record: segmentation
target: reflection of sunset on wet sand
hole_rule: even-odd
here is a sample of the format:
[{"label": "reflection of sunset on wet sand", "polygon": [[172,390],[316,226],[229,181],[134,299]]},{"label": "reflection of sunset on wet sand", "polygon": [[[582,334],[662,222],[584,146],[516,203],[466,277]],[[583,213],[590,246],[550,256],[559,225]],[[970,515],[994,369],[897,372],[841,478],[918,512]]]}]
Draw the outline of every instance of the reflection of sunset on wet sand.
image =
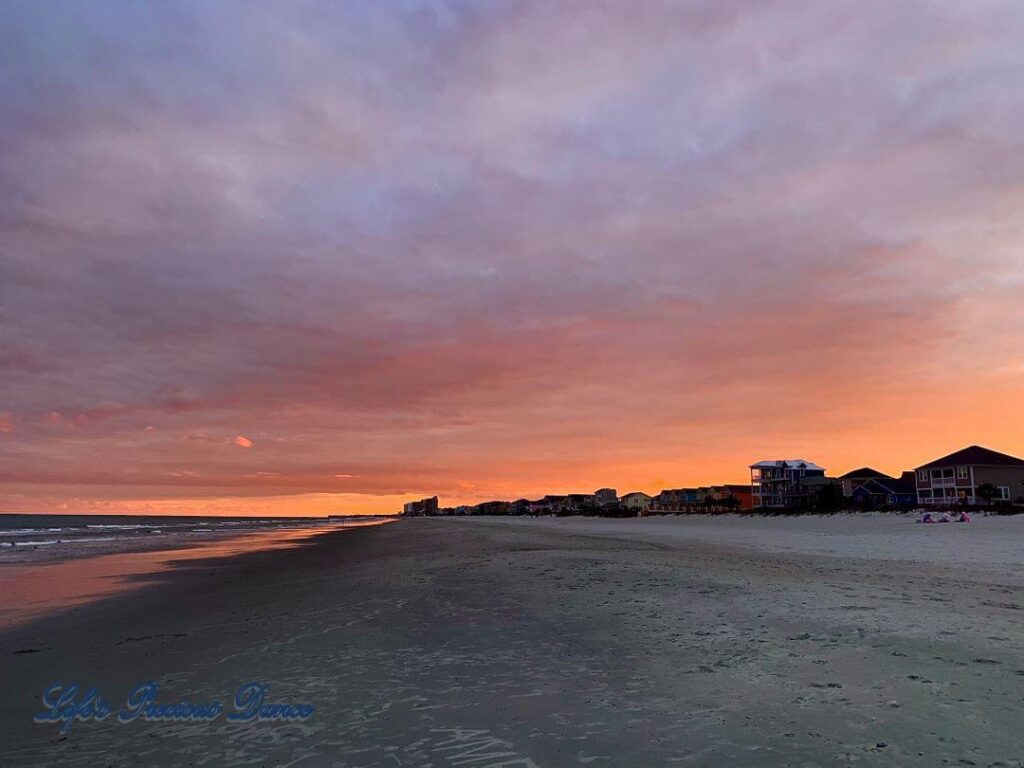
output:
[{"label": "reflection of sunset on wet sand", "polygon": [[[74,557],[54,563],[36,564],[0,564],[0,628],[26,622],[45,614],[84,604],[150,583],[169,570],[201,566],[202,561],[259,551],[297,547],[310,538],[331,529],[323,526],[269,531],[240,535],[224,535],[213,540],[182,541],[179,548],[137,552],[125,552],[87,557]],[[361,521],[348,520],[335,526],[335,530],[383,524],[385,520]]]}]

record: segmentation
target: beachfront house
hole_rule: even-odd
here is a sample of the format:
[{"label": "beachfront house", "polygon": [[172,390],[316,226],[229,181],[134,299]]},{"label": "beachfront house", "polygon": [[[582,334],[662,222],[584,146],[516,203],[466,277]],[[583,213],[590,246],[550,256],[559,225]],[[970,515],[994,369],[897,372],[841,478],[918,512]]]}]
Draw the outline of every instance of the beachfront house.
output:
[{"label": "beachfront house", "polygon": [[1024,502],[1024,460],[980,446],[973,445],[918,467],[915,471],[917,502],[922,505],[976,504],[990,502]]},{"label": "beachfront house", "polygon": [[699,494],[703,499],[704,505],[712,509],[726,510],[737,509],[751,509],[753,506],[751,489],[750,485],[730,484],[710,486],[698,489]]},{"label": "beachfront house", "polygon": [[844,474],[839,479],[844,497],[857,507],[867,509],[875,509],[888,506],[903,506],[916,504],[916,494],[915,473],[911,471],[904,471],[898,479],[867,466]]},{"label": "beachfront house", "polygon": [[670,512],[675,513],[696,511],[697,505],[702,503],[705,497],[704,490],[695,487],[687,488],[669,489],[663,490],[652,499],[650,507],[651,512]]},{"label": "beachfront house", "polygon": [[620,502],[621,506],[625,509],[635,513],[639,516],[641,516],[650,510],[652,499],[651,495],[641,492],[633,492],[625,494],[621,497]]},{"label": "beachfront house", "polygon": [[563,513],[571,515],[589,513],[595,511],[597,505],[595,495],[590,494],[570,493],[565,498],[565,502],[563,506]]},{"label": "beachfront house", "polygon": [[894,478],[870,467],[862,467],[862,468],[850,471],[842,475],[838,478],[841,484],[843,496],[850,499],[853,495],[853,490],[868,481],[873,480],[892,481]]},{"label": "beachfront house", "polygon": [[565,505],[566,501],[566,497],[562,495],[553,495],[549,494],[544,496],[539,500],[530,504],[530,510],[531,514],[545,515],[552,514],[559,514]]},{"label": "beachfront house", "polygon": [[787,460],[763,460],[749,466],[751,474],[751,490],[753,506],[757,508],[773,508],[794,509],[807,508],[813,506],[823,486],[831,484],[832,480],[825,478],[825,468],[803,459],[789,459]]},{"label": "beachfront house", "polygon": [[686,489],[664,489],[653,497],[650,509],[653,512],[680,512],[685,502]]},{"label": "beachfront house", "polygon": [[527,511],[531,515],[543,515],[550,514],[551,510],[547,502],[546,497],[536,500],[532,500],[529,502]]},{"label": "beachfront house", "polygon": [[501,500],[494,500],[480,503],[474,506],[470,514],[491,516],[498,515],[505,515],[509,514],[510,506],[510,502]]},{"label": "beachfront house", "polygon": [[740,484],[726,484],[724,487],[726,491],[736,498],[739,503],[738,508],[742,510],[748,510],[753,508],[752,491],[750,485]]},{"label": "beachfront house", "polygon": [[604,508],[618,506],[619,500],[616,489],[612,488],[600,488],[593,495],[594,501],[598,507]]}]

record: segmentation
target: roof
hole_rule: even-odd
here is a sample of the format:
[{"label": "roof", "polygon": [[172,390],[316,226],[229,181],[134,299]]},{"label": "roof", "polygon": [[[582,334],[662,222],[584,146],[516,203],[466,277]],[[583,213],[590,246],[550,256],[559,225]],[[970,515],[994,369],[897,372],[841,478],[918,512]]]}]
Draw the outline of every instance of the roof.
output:
[{"label": "roof", "polygon": [[918,469],[926,469],[930,468],[969,465],[998,466],[1013,466],[1024,467],[1024,460],[977,445],[973,445],[918,467]]},{"label": "roof", "polygon": [[859,469],[851,471],[839,477],[840,480],[849,479],[873,478],[886,479],[896,479],[870,467],[864,467]]},{"label": "roof", "polygon": [[855,494],[860,490],[875,494],[910,495],[916,492],[913,472],[904,472],[899,479],[887,478],[869,478],[854,488],[851,493]]},{"label": "roof", "polygon": [[624,494],[621,498],[626,499],[624,498],[635,496],[643,496],[648,498],[652,498],[650,495],[643,492],[631,492]]},{"label": "roof", "polygon": [[743,492],[751,492],[751,486],[748,482],[748,484],[726,484],[722,487],[729,491],[736,492],[738,491]]},{"label": "roof", "polygon": [[824,468],[811,462],[801,459],[788,459],[784,460],[766,460],[750,465],[750,468],[775,468],[790,467],[824,471]]},{"label": "roof", "polygon": [[895,490],[873,478],[870,478],[853,489],[852,493],[855,495],[861,490],[870,494],[887,495],[897,492]]}]

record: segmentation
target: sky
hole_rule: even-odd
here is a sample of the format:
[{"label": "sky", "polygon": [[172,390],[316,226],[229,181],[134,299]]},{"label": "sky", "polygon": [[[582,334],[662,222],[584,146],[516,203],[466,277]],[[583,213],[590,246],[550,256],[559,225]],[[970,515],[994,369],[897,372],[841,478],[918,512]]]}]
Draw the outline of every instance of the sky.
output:
[{"label": "sky", "polygon": [[405,500],[438,494],[443,505],[613,487],[621,492],[749,480],[748,464],[766,458],[805,457],[838,474],[866,464],[894,474],[972,443],[1024,455],[1024,7],[1018,0],[959,3],[914,1],[504,2],[0,2],[0,511],[311,515],[397,511]]}]

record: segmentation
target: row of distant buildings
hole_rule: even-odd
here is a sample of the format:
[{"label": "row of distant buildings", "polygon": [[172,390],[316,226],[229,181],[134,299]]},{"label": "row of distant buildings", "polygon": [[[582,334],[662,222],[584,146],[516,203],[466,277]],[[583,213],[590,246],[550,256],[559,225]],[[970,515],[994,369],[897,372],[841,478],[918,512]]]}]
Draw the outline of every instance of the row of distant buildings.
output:
[{"label": "row of distant buildings", "polygon": [[590,493],[547,495],[535,500],[489,501],[477,505],[440,508],[437,496],[405,504],[405,516],[441,515],[576,515],[639,516],[654,514],[762,509],[803,510],[846,507],[874,509],[920,506],[953,506],[998,503],[1024,503],[1024,460],[979,446],[971,446],[894,477],[865,466],[837,477],[828,477],[825,468],[804,459],[778,459],[759,461],[749,466],[750,484],[727,484],[686,488],[666,489],[653,496],[637,490],[620,496],[614,488],[602,488]]},{"label": "row of distant buildings", "polygon": [[975,445],[934,460],[894,477],[868,467],[857,469],[836,478],[827,477],[824,467],[802,459],[760,461],[750,466],[753,507],[759,508],[805,508],[814,506],[826,487],[838,485],[843,497],[850,500],[853,506],[872,508],[908,506],[951,506],[999,503],[1024,503],[1024,459]]},{"label": "row of distant buildings", "polygon": [[562,495],[547,495],[535,500],[524,498],[513,501],[489,501],[474,505],[438,508],[437,497],[407,503],[403,511],[404,516],[441,515],[580,515],[592,514],[610,516],[642,516],[647,514],[746,509],[752,508],[751,486],[737,484],[663,490],[655,496],[637,491],[619,496],[615,488],[602,488],[590,493],[573,493]]}]

